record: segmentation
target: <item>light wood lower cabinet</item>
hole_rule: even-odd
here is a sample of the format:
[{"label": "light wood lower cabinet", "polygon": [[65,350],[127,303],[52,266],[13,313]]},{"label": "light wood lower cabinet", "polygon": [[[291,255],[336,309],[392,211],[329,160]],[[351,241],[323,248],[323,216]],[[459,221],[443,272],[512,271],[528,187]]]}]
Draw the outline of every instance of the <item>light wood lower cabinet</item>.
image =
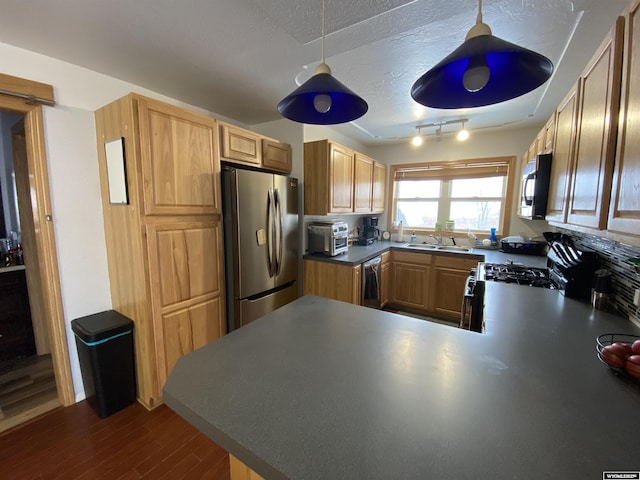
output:
[{"label": "light wood lower cabinet", "polygon": [[407,307],[414,310],[430,311],[432,303],[430,297],[429,292],[431,280],[431,269],[432,255],[428,254],[397,251],[392,251],[392,301],[394,305]]},{"label": "light wood lower cabinet", "polygon": [[[380,281],[381,306],[390,305],[396,308],[459,322],[461,312],[464,286],[471,269],[484,259],[483,255],[465,256],[454,254],[435,254],[395,249],[381,254]],[[361,290],[361,265],[354,266],[330,262],[304,259],[304,294],[312,294],[355,304],[362,305]]]},{"label": "light wood lower cabinet", "polygon": [[460,320],[464,287],[471,268],[477,267],[478,260],[471,260],[464,258],[458,258],[447,256],[436,256],[434,259],[433,274],[433,296],[434,302],[433,309],[433,313],[440,318],[447,318],[456,321]]},{"label": "light wood lower cabinet", "polygon": [[230,454],[229,456],[230,470],[230,480],[264,480],[264,478],[259,475],[248,467],[234,456]]},{"label": "light wood lower cabinet", "polygon": [[308,260],[304,260],[303,265],[303,275],[304,279],[303,288],[303,293],[315,295],[359,305],[361,304],[361,265],[354,266],[335,263],[324,261]]},{"label": "light wood lower cabinet", "polygon": [[162,376],[165,380],[179,358],[221,337],[224,333],[224,313],[221,299],[218,297],[166,314],[162,316],[162,331],[164,351],[164,371]]},{"label": "light wood lower cabinet", "polygon": [[224,313],[222,295],[222,234],[220,222],[176,221],[159,221],[146,226],[150,276],[152,285],[151,293],[153,317],[163,319],[156,324],[155,333],[159,383],[162,385],[179,357],[196,349],[224,334]]},{"label": "light wood lower cabinet", "polygon": [[380,302],[381,308],[385,307],[389,303],[390,299],[391,273],[392,275],[391,252],[384,252],[381,256],[380,281],[380,289],[381,295]]}]

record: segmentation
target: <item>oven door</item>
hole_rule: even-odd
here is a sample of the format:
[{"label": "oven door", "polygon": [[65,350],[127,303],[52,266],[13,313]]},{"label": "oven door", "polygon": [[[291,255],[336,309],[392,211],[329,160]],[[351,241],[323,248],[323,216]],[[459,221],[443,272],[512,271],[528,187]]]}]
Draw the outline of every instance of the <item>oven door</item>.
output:
[{"label": "oven door", "polygon": [[467,329],[481,334],[484,330],[484,320],[483,315],[485,286],[484,281],[478,280],[473,276],[469,276],[466,281],[463,295],[460,324],[460,328]]},{"label": "oven door", "polygon": [[347,251],[348,249],[348,234],[336,234],[338,235],[333,235],[331,240],[332,242],[332,246],[331,255],[334,256]]}]

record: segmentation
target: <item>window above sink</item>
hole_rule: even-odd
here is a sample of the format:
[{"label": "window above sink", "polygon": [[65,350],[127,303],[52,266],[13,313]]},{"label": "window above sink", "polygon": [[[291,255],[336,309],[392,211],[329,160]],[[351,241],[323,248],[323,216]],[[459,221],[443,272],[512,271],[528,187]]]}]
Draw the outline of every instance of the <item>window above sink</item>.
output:
[{"label": "window above sink", "polygon": [[513,177],[515,157],[500,157],[495,158],[397,165],[390,167],[393,179],[390,203],[391,218],[395,223],[402,221],[404,230],[425,233],[437,231],[436,225],[445,226],[448,220],[454,220],[455,226],[454,230],[440,229],[451,233],[466,234],[470,232],[481,236],[489,234],[492,227],[499,235],[508,231]]}]

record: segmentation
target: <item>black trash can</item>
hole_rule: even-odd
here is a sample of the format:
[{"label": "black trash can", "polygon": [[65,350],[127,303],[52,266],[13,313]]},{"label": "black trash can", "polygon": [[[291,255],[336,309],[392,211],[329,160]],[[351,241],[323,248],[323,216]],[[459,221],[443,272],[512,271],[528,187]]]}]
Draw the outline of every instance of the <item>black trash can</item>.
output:
[{"label": "black trash can", "polygon": [[104,418],[133,403],[136,397],[134,357],[133,352],[133,322],[128,318],[113,310],[109,310],[73,320],[71,324],[75,337],[82,377],[87,401],[97,412],[100,417]]}]

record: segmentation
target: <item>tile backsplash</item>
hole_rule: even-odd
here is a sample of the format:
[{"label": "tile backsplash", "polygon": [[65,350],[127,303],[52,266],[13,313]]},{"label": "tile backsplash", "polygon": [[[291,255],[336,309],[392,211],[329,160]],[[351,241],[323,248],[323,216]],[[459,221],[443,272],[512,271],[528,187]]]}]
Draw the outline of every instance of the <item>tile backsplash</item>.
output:
[{"label": "tile backsplash", "polygon": [[640,248],[627,245],[608,239],[558,228],[557,230],[570,236],[579,249],[588,249],[598,252],[600,267],[608,269],[611,273],[613,294],[613,305],[619,314],[640,325],[640,308],[636,307],[633,302],[635,290],[640,288],[640,273],[636,272],[634,266],[628,259],[640,257]]}]

